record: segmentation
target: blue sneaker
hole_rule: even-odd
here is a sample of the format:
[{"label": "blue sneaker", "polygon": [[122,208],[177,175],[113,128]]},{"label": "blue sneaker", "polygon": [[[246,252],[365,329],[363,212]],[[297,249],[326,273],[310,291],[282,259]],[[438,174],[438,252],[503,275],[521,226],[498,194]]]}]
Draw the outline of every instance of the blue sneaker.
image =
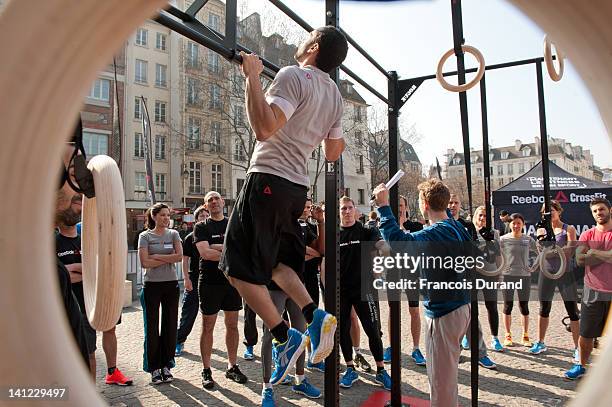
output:
[{"label": "blue sneaker", "polygon": [[294,366],[298,358],[304,351],[306,345],[307,339],[302,333],[293,328],[289,328],[288,333],[288,340],[284,343],[279,343],[275,340],[273,341],[272,358],[275,366],[270,379],[270,384],[275,385],[283,381],[290,368]]},{"label": "blue sneaker", "polygon": [[272,388],[265,388],[262,392],[262,401],[261,406],[264,407],[275,407],[274,394],[274,393]]},{"label": "blue sneaker", "polygon": [[503,352],[504,350],[504,349],[500,341],[497,337],[496,337],[492,339],[491,343],[491,347],[494,351],[499,352]]},{"label": "blue sneaker", "polygon": [[359,379],[359,375],[358,374],[353,367],[347,367],[347,369],[340,379],[339,384],[340,387],[347,388],[351,388],[354,382],[358,380]]},{"label": "blue sneaker", "polygon": [[294,378],[292,375],[287,374],[286,376],[280,384],[283,385],[289,385],[293,384]]},{"label": "blue sneaker", "polygon": [[569,379],[570,380],[575,380],[581,377],[586,373],[586,369],[581,365],[576,363],[573,367],[564,374],[565,378]]},{"label": "blue sneaker", "polygon": [[246,346],[246,348],[243,356],[244,360],[250,361],[255,359],[254,358],[253,346]]},{"label": "blue sneaker", "polygon": [[375,381],[377,383],[381,385],[387,390],[391,391],[391,378],[385,369],[376,374]]},{"label": "blue sneaker", "polygon": [[309,361],[307,364],[307,368],[311,370],[316,370],[323,373],[325,372],[325,362],[320,362],[316,364],[314,364]]},{"label": "blue sneaker", "polygon": [[496,369],[497,366],[496,365],[488,356],[484,356],[478,360],[479,365],[487,369]]},{"label": "blue sneaker", "polygon": [[416,348],[412,353],[411,356],[417,366],[426,366],[426,360],[420,350],[421,349]]},{"label": "blue sneaker", "polygon": [[175,349],[175,355],[176,357],[181,356],[182,353],[184,349],[184,344],[182,343],[177,343]]},{"label": "blue sneaker", "polygon": [[539,354],[544,352],[548,349],[547,348],[544,342],[537,341],[528,351],[532,354]]},{"label": "blue sneaker", "polygon": [[383,362],[387,364],[391,363],[391,347],[387,347],[384,352],[383,358]]},{"label": "blue sneaker", "polygon": [[461,346],[464,350],[468,350],[470,349],[470,345],[468,339],[466,335],[465,334],[461,342]]},{"label": "blue sneaker", "polygon": [[332,315],[321,309],[316,309],[313,315],[313,320],[308,326],[307,330],[310,341],[311,351],[309,357],[311,363],[316,364],[321,362],[332,352],[334,344],[334,335],[337,324],[336,318]]},{"label": "blue sneaker", "polygon": [[305,396],[312,399],[316,399],[321,397],[321,391],[310,383],[308,381],[305,377],[304,380],[299,384],[293,385],[292,390],[294,392]]}]

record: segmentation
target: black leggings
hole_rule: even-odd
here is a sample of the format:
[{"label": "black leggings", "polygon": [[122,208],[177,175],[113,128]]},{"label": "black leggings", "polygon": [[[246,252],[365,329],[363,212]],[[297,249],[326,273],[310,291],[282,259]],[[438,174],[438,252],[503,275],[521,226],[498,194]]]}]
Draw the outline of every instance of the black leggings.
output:
[{"label": "black leggings", "polygon": [[498,336],[499,322],[499,316],[497,306],[497,301],[485,301],[485,306],[487,310],[488,320],[490,329],[492,336]]},{"label": "black leggings", "polygon": [[[579,316],[578,309],[576,301],[563,301],[568,315],[571,321],[579,321]],[[549,317],[552,305],[552,301],[540,301],[540,316],[547,318]]]},{"label": "black leggings", "polygon": [[[504,276],[504,282],[510,282],[517,283],[522,280],[522,289],[516,289],[518,294],[520,311],[523,316],[529,315],[529,299],[531,287],[531,277],[525,276]],[[504,306],[503,313],[506,315],[511,315],[513,307],[514,287],[513,289],[504,289]]]},{"label": "black leggings", "polygon": [[345,362],[353,361],[353,348],[350,334],[351,324],[351,308],[354,307],[365,333],[368,337],[370,350],[376,362],[383,362],[383,347],[380,329],[380,316],[377,299],[373,294],[369,294],[368,301],[363,301],[360,297],[360,289],[354,293],[342,291],[340,299],[340,313],[339,317],[340,327],[340,343],[342,352]]}]

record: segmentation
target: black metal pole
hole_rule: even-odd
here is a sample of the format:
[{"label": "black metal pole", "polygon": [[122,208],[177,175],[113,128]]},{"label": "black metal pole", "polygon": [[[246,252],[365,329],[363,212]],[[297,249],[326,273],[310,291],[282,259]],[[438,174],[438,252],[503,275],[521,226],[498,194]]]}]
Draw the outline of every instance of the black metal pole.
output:
[{"label": "black metal pole", "polygon": [[[325,200],[326,220],[325,233],[326,237],[325,246],[325,309],[335,316],[339,316],[340,296],[340,256],[338,243],[339,239],[339,233],[338,198],[340,186],[340,179],[339,162],[326,161],[325,182]],[[339,338],[339,329],[336,329],[333,351],[325,361],[324,394],[324,406],[329,407],[339,406],[339,354],[338,350]],[[339,0],[326,0],[325,6],[326,12],[326,25],[338,26]],[[329,76],[338,84],[339,82],[339,71],[335,69]]]},{"label": "black metal pole", "polygon": [[237,48],[237,0],[226,0],[226,13],[225,36],[224,43],[230,50],[235,52]]},{"label": "black metal pole", "polygon": [[[471,326],[471,341],[470,345],[471,353],[471,388],[472,406],[477,406],[478,402],[478,341],[479,337],[478,320],[478,305],[477,298],[473,289],[472,296],[470,316]],[[453,27],[453,36],[454,48],[457,60],[458,84],[466,84],[465,73],[464,54],[461,47],[464,43],[462,23],[462,17],[461,0],[451,0],[451,7]],[[464,157],[468,198],[468,204],[469,212],[472,212],[471,160],[470,157],[469,128],[467,104],[467,96],[465,92],[459,92],[459,99],[463,139]]]},{"label": "black metal pole", "polygon": [[549,168],[549,160],[547,136],[545,105],[543,79],[542,66],[542,62],[538,62],[536,65],[537,83],[538,93],[539,120],[540,126],[541,148],[541,155],[542,159],[541,161],[543,181],[545,213],[550,213],[550,191]]},{"label": "black metal pole", "polygon": [[486,221],[485,225],[487,229],[491,229],[493,224],[493,215],[491,211],[491,200],[490,169],[489,147],[488,134],[488,120],[486,94],[486,87],[485,74],[480,81],[481,110],[482,130],[483,150],[482,148],[483,155],[484,195],[485,202],[484,202],[486,217]]},{"label": "black metal pole", "polygon": [[[391,350],[391,376],[392,382],[391,393],[390,406],[395,407],[401,407],[401,325],[400,321],[401,317],[401,299],[389,301],[390,340]],[[399,111],[398,102],[399,89],[397,72],[389,71],[388,92],[388,97],[389,101],[388,110],[389,152],[389,177],[397,172],[399,168],[399,162],[398,147],[399,143],[398,122]],[[393,187],[390,191],[389,199],[391,208],[396,218],[399,219],[398,210],[399,199],[397,187]]]}]

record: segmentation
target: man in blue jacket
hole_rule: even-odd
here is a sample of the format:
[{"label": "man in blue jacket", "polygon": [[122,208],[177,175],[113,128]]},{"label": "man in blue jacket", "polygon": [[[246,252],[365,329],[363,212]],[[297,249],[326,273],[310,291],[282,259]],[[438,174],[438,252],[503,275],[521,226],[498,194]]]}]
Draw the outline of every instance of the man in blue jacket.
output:
[{"label": "man in blue jacket", "polygon": [[[427,371],[430,387],[431,406],[456,406],[458,402],[458,364],[461,350],[460,342],[468,327],[470,318],[469,291],[465,285],[466,273],[460,271],[461,267],[449,267],[445,259],[445,264],[433,262],[434,267],[419,267],[420,273],[419,285],[425,310],[426,324],[426,343]],[[373,189],[380,218],[380,228],[383,238],[394,247],[400,246],[401,242],[418,242],[403,245],[406,251],[420,255],[425,247],[429,248],[434,247],[435,255],[463,265],[464,258],[467,245],[471,238],[465,228],[453,218],[447,208],[450,198],[449,189],[440,180],[431,179],[418,185],[419,195],[419,207],[425,219],[429,219],[430,225],[423,230],[412,233],[402,232],[389,206],[389,192],[383,183]],[[421,256],[421,260],[425,262],[425,257]],[[424,251],[430,255],[429,250]]]}]

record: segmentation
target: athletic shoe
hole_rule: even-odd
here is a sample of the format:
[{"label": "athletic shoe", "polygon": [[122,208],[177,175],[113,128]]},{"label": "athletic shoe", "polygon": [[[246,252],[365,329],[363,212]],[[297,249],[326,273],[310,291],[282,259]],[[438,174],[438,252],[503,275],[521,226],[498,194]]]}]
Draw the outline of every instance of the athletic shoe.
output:
[{"label": "athletic shoe", "polygon": [[529,352],[533,354],[539,354],[544,352],[548,349],[547,348],[544,342],[538,341],[529,349]]},{"label": "athletic shoe", "polygon": [[151,384],[158,385],[162,383],[163,383],[163,379],[161,371],[161,369],[157,369],[152,372],[151,373]]},{"label": "athletic shoe", "polygon": [[468,339],[466,335],[464,335],[462,340],[461,342],[461,346],[464,350],[468,350],[470,349],[470,345]]},{"label": "athletic shoe", "polygon": [[391,391],[391,378],[385,369],[376,374],[375,381],[377,383],[381,385],[387,390]]},{"label": "athletic shoe", "polygon": [[311,352],[309,356],[312,363],[316,364],[324,360],[332,352],[334,344],[334,335],[337,324],[336,318],[332,315],[321,309],[316,309],[313,315],[313,320],[308,326],[307,330],[310,340]]},{"label": "athletic shoe", "polygon": [[514,346],[513,340],[512,339],[512,335],[509,333],[507,333],[505,337],[504,343],[503,346],[505,347],[509,347]]},{"label": "athletic shoe", "polygon": [[579,350],[577,347],[574,351],[573,356],[573,360],[575,363],[576,364],[580,364],[580,355]]},{"label": "athletic shoe", "polygon": [[184,343],[177,343],[175,349],[175,356],[177,357],[181,356],[184,349]]},{"label": "athletic shoe", "polygon": [[274,394],[273,389],[271,388],[264,388],[262,392],[262,401],[261,406],[264,407],[275,407]]},{"label": "athletic shoe", "polygon": [[237,364],[231,367],[231,368],[227,370],[225,374],[226,378],[227,378],[237,383],[242,384],[247,383],[248,379],[240,370]]},{"label": "athletic shoe", "polygon": [[316,399],[321,397],[321,391],[310,383],[305,377],[300,384],[293,385],[292,390],[294,392],[305,396],[312,399]]},{"label": "athletic shoe", "polygon": [[292,385],[294,381],[294,377],[291,375],[287,374],[286,376],[280,384],[283,385]]},{"label": "athletic shoe", "polygon": [[347,388],[351,388],[354,382],[358,380],[359,376],[358,374],[353,367],[347,367],[347,369],[340,379],[339,384],[340,387]]},{"label": "athletic shoe", "polygon": [[417,349],[414,349],[411,355],[412,358],[416,365],[421,366],[426,366],[426,360],[422,353],[421,353],[420,349],[416,348]]},{"label": "athletic shoe", "polygon": [[254,353],[253,346],[246,346],[246,348],[243,356],[244,360],[245,360],[249,361],[254,360]]},{"label": "athletic shoe", "polygon": [[173,376],[171,373],[169,368],[168,367],[164,367],[162,370],[162,375],[163,381],[164,383],[168,383],[173,381]]},{"label": "athletic shoe", "polygon": [[532,348],[531,347],[533,346],[533,344],[530,340],[528,335],[526,334],[524,334],[522,342],[523,346]]},{"label": "athletic shoe", "polygon": [[289,328],[288,333],[288,340],[284,343],[279,343],[275,340],[273,340],[272,358],[274,362],[275,367],[270,379],[270,384],[275,385],[283,381],[290,368],[294,366],[298,358],[304,351],[308,338],[294,328]]},{"label": "athletic shoe", "polygon": [[362,370],[367,373],[371,372],[372,369],[371,366],[364,357],[361,353],[356,353],[356,354],[353,361],[356,368],[360,368]]},{"label": "athletic shoe", "polygon": [[307,363],[307,368],[311,370],[316,370],[323,373],[325,372],[325,362],[320,362],[316,364],[314,364],[309,361]]},{"label": "athletic shoe", "polygon": [[122,386],[131,386],[133,383],[133,381],[125,376],[123,374],[118,368],[115,368],[112,374],[106,374],[105,380],[106,384],[110,385],[114,384]]},{"label": "athletic shoe", "polygon": [[391,363],[391,347],[387,347],[384,352],[383,358],[383,362],[387,364]]},{"label": "athletic shoe", "polygon": [[573,367],[564,374],[565,378],[569,379],[570,380],[575,380],[581,377],[586,373],[586,369],[581,365],[576,363]]},{"label": "athletic shoe", "polygon": [[487,369],[496,369],[497,366],[496,365],[488,356],[484,356],[478,360],[479,365]]},{"label": "athletic shoe", "polygon": [[504,350],[504,348],[501,343],[497,337],[496,337],[492,339],[491,343],[491,347],[494,351],[499,352],[503,352]]},{"label": "athletic shoe", "polygon": [[201,373],[202,379],[202,385],[204,389],[211,389],[214,387],[215,383],[212,377],[212,373],[210,368],[204,368]]}]

